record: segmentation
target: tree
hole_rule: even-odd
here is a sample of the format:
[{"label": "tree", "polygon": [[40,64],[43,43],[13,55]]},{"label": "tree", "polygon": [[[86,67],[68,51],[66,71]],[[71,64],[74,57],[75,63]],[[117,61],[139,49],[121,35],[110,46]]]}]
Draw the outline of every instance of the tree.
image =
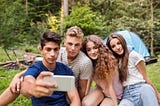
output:
[{"label": "tree", "polygon": [[82,28],[84,33],[86,34],[84,35],[95,34],[101,35],[101,36],[106,34],[107,27],[104,25],[106,25],[104,19],[104,17],[97,12],[93,12],[90,7],[86,6],[83,6],[79,4],[79,6],[72,11],[69,15],[65,17],[64,29],[67,29],[68,27],[76,25]]},{"label": "tree", "polygon": [[26,15],[24,14],[25,12],[25,10],[23,6],[21,5],[20,0],[14,1],[15,2],[11,1],[8,1],[5,0],[1,1],[0,12],[1,15],[0,16],[1,21],[0,19],[1,26],[0,29],[0,43],[2,47],[6,49],[6,48],[11,47],[18,45],[19,42],[21,42],[24,36],[23,37],[23,32],[25,28],[23,27],[25,27]]}]

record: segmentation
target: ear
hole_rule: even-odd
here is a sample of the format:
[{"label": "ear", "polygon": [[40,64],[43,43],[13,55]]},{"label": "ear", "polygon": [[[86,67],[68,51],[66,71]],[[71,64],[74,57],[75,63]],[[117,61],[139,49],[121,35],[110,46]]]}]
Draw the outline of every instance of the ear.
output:
[{"label": "ear", "polygon": [[41,51],[44,49],[40,46],[38,46],[38,49]]}]

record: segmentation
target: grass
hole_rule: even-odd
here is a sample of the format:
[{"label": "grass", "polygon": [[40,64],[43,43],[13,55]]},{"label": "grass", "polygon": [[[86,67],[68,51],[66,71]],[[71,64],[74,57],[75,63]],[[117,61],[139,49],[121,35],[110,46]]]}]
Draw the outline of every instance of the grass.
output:
[{"label": "grass", "polygon": [[[22,70],[6,70],[0,67],[0,92],[1,93],[8,87],[11,81],[15,74],[21,71]],[[160,93],[160,61],[156,62],[158,63],[151,64],[146,66],[147,72],[150,78]],[[31,106],[31,100],[29,99],[27,99],[21,95],[16,99],[16,100],[9,105],[7,106]],[[0,62],[1,62],[5,60],[5,62],[7,58],[6,56],[0,47]],[[19,52],[19,57],[23,56],[22,55],[22,53],[20,54]],[[160,56],[159,54],[158,60],[160,60]]]},{"label": "grass", "polygon": [[147,67],[146,67],[148,75],[152,81],[154,85],[155,85],[159,92],[160,92],[160,54],[158,58],[159,61],[158,62],[153,64],[147,65]]},{"label": "grass", "polygon": [[[1,68],[0,71],[0,85],[1,83],[0,89],[0,93],[2,93],[9,85],[11,81],[15,74],[21,71],[22,70],[5,70]],[[7,106],[31,106],[31,100],[29,99],[27,99],[21,95],[14,101],[14,102]]]}]

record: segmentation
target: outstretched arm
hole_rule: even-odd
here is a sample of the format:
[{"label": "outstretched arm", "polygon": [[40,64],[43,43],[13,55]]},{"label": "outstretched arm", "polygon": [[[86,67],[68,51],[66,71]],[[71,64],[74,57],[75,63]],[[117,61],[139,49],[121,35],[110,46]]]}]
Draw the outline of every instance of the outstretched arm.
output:
[{"label": "outstretched arm", "polygon": [[34,77],[30,76],[25,76],[24,80],[21,85],[21,93],[26,97],[34,96],[37,97],[45,96],[49,96],[54,92],[49,88],[53,88],[56,87],[56,84],[43,81],[43,78],[46,76],[50,76],[54,75],[50,72],[41,72],[39,76],[35,79]]},{"label": "outstretched arm", "polygon": [[0,96],[0,106],[6,106],[10,103],[14,101],[19,95],[20,94],[11,92],[9,86]]}]

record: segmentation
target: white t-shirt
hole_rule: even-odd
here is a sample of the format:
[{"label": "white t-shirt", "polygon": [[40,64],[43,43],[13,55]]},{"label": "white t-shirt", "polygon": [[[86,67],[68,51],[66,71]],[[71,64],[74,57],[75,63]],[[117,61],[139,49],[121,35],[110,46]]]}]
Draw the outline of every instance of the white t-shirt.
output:
[{"label": "white t-shirt", "polygon": [[141,55],[134,51],[131,51],[129,55],[128,64],[128,75],[127,82],[126,80],[123,84],[123,86],[126,86],[134,84],[141,82],[145,82],[145,80],[144,80],[142,75],[138,70],[136,66],[140,61],[145,61],[142,55]]}]

